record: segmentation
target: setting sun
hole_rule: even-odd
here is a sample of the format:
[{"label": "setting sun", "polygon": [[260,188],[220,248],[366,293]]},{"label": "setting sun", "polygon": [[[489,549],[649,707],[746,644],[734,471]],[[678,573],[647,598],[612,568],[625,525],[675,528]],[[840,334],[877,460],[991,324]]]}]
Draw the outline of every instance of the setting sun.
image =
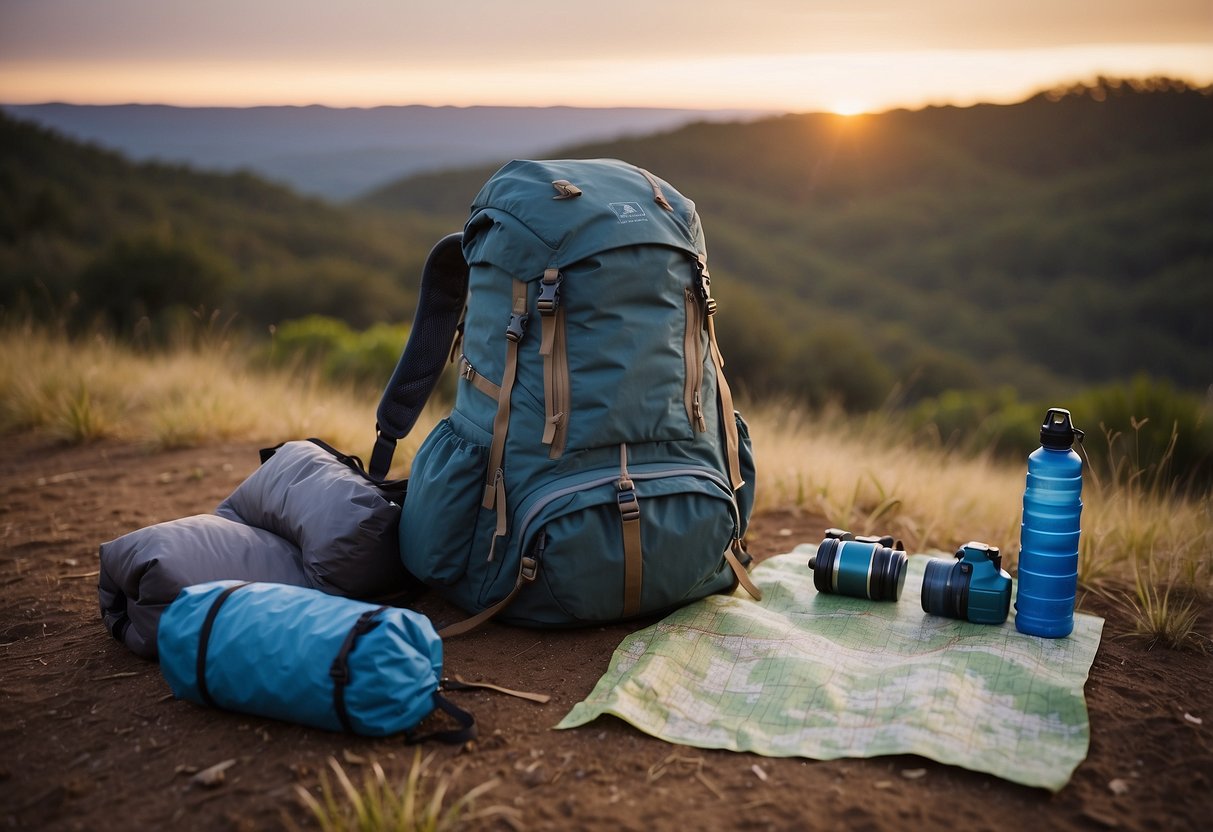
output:
[{"label": "setting sun", "polygon": [[863,102],[855,100],[848,100],[835,102],[829,105],[828,110],[836,115],[845,116],[854,116],[869,112],[869,106]]}]

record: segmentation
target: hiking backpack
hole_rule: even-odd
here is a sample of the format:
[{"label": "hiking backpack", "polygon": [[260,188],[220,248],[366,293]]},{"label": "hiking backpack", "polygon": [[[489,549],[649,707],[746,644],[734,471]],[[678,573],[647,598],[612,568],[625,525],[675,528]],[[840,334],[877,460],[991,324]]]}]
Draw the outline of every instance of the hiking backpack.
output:
[{"label": "hiking backpack", "polygon": [[734,410],[715,336],[704,236],[694,204],[651,173],[618,160],[511,161],[491,177],[474,200],[464,231],[439,241],[426,261],[413,331],[377,411],[377,438],[369,473],[385,477],[396,442],[410,431],[447,361],[458,361],[459,379],[453,410],[425,439],[414,457],[400,525],[401,556],[407,571],[474,616],[442,634],[466,632],[490,617],[529,626],[561,626],[612,621],[666,610],[743,583],[754,596],[742,543],[754,500],[754,465],[747,425]]}]

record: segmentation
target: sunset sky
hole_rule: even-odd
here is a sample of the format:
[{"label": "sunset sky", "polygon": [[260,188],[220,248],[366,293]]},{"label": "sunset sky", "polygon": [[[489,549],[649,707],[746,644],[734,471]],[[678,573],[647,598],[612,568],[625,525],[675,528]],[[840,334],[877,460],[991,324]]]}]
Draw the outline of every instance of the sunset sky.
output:
[{"label": "sunset sky", "polygon": [[1213,83],[1213,0],[1035,0],[996,2],[977,0],[613,0],[591,4],[567,0],[425,0],[207,0],[201,3],[178,0],[0,0],[0,103],[165,103],[185,105],[325,104],[335,106],[370,106],[386,104],[652,106],[858,111],[930,104],[1017,100],[1042,87],[1104,75],[1127,76],[1166,74],[1203,84]]}]

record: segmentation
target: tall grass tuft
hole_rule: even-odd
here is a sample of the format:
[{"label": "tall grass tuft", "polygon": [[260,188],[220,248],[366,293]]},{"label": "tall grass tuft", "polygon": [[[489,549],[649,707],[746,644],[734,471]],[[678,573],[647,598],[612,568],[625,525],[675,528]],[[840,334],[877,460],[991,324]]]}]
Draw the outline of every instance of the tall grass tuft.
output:
[{"label": "tall grass tuft", "polygon": [[406,779],[398,784],[389,782],[382,767],[376,761],[371,764],[360,787],[355,784],[334,757],[328,761],[337,784],[336,789],[323,771],[321,775],[321,797],[317,797],[301,786],[295,786],[299,801],[311,812],[323,832],[445,832],[467,823],[496,816],[514,816],[518,813],[513,808],[496,805],[481,809],[475,807],[476,801],[499,784],[498,780],[488,780],[462,794],[449,805],[444,805],[453,786],[454,775],[439,776],[431,783],[424,782],[432,755],[423,759],[418,748]]},{"label": "tall grass tuft", "polygon": [[1136,584],[1134,595],[1125,605],[1133,621],[1133,630],[1129,635],[1146,639],[1150,648],[1159,645],[1176,650],[1190,647],[1205,652],[1208,648],[1211,639],[1199,632],[1201,608],[1195,597],[1178,598],[1171,586],[1160,588],[1140,581]]}]

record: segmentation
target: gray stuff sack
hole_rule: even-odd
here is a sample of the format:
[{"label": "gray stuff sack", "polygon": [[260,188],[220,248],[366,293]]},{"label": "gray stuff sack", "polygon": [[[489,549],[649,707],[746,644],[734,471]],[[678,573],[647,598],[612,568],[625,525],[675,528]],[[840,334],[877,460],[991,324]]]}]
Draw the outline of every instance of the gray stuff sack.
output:
[{"label": "gray stuff sack", "polygon": [[219,506],[215,515],[197,515],[146,527],[101,545],[98,590],[103,621],[109,633],[143,658],[157,659],[157,630],[161,614],[185,586],[219,580],[279,583],[318,589],[330,594],[367,599],[385,599],[402,596],[417,587],[402,566],[398,546],[398,525],[405,487],[404,481],[375,482],[364,473],[361,462],[317,440],[290,442],[262,452],[262,465]]},{"label": "gray stuff sack", "polygon": [[217,508],[217,515],[264,529],[296,543],[300,549],[309,585],[331,594],[364,599],[391,596],[405,590],[410,583],[399,556],[398,527],[404,492],[404,481],[373,482],[363,471],[361,461],[314,440],[289,442],[263,453],[264,463]]}]

